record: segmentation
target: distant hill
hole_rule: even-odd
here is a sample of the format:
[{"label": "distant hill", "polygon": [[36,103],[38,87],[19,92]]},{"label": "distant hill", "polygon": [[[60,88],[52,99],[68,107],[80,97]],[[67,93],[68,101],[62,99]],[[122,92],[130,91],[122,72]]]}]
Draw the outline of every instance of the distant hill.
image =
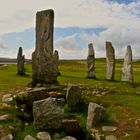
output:
[{"label": "distant hill", "polygon": [[[0,57],[0,63],[16,63],[17,61],[17,59],[15,58],[6,58]],[[25,62],[31,62],[31,60],[30,59],[26,59]]]}]

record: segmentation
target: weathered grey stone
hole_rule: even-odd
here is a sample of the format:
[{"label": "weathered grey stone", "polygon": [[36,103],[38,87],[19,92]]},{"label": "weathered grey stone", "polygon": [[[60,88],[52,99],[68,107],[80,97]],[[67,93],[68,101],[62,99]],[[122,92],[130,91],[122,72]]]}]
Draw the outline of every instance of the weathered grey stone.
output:
[{"label": "weathered grey stone", "polygon": [[117,140],[117,138],[113,135],[109,135],[105,137],[105,140]]},{"label": "weathered grey stone", "polygon": [[115,51],[113,47],[111,42],[106,42],[106,80],[110,80],[113,81],[114,80],[115,72]]},{"label": "weathered grey stone", "polygon": [[1,138],[0,140],[13,140],[13,135],[12,134],[8,134],[8,135]]},{"label": "weathered grey stone", "polygon": [[60,128],[62,124],[62,120],[64,116],[64,106],[65,100],[63,99],[58,99],[50,97],[48,98],[43,100],[37,101],[36,100],[33,104],[33,111],[34,125],[36,129],[56,129]]},{"label": "weathered grey stone", "polygon": [[57,68],[53,53],[53,34],[54,16],[54,11],[52,10],[47,10],[43,11],[37,12],[36,17],[36,46],[35,50],[32,55],[32,84],[34,85],[38,83],[42,83],[47,84],[56,83],[57,81]]},{"label": "weathered grey stone", "polygon": [[7,114],[0,116],[0,121],[6,121],[9,117],[9,115]]},{"label": "weathered grey stone", "polygon": [[33,137],[30,135],[26,135],[24,139],[25,140],[35,140],[37,139]]},{"label": "weathered grey stone", "polygon": [[89,45],[88,43],[88,51],[87,64],[88,71],[87,76],[87,78],[94,78],[95,79],[96,78],[95,71],[95,54],[94,50],[93,45],[91,42]]},{"label": "weathered grey stone", "polygon": [[129,44],[127,47],[125,56],[123,65],[122,74],[122,81],[129,82],[133,82],[133,75],[132,60],[132,52],[131,47]]},{"label": "weathered grey stone", "polygon": [[73,107],[78,105],[80,103],[81,97],[80,87],[77,85],[72,84],[68,84],[68,87],[66,96],[66,100],[69,107]]},{"label": "weathered grey stone", "polygon": [[49,133],[47,132],[38,132],[37,134],[37,138],[40,140],[51,140],[51,137]]},{"label": "weathered grey stone", "polygon": [[117,130],[117,127],[113,126],[103,126],[102,129],[104,131],[112,132]]},{"label": "weathered grey stone", "polygon": [[17,58],[17,73],[20,75],[25,75],[25,70],[24,65],[25,61],[25,57],[22,53],[22,47],[19,47]]},{"label": "weathered grey stone", "polygon": [[56,64],[56,68],[58,76],[59,75],[61,75],[58,67],[59,59],[59,54],[57,50],[55,50],[54,55],[54,60]]},{"label": "weathered grey stone", "polygon": [[5,94],[4,96],[3,94],[2,101],[3,102],[8,102],[13,100],[12,95],[13,94]]},{"label": "weathered grey stone", "polygon": [[77,139],[71,136],[67,136],[62,139],[63,140],[75,140]]},{"label": "weathered grey stone", "polygon": [[87,124],[86,126],[87,130],[88,130],[94,127],[95,123],[96,125],[101,119],[102,121],[103,116],[104,118],[105,112],[105,108],[95,103],[91,103],[93,102],[89,103],[88,109]]}]

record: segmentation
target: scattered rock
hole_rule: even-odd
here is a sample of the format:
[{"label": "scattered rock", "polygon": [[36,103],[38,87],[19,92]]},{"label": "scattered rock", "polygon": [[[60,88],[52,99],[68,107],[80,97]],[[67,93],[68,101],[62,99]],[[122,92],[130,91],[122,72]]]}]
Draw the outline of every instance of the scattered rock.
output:
[{"label": "scattered rock", "polygon": [[104,131],[112,132],[117,130],[117,127],[113,126],[103,126],[102,129]]},{"label": "scattered rock", "polygon": [[76,140],[76,138],[69,136],[67,136],[62,139],[63,140]]},{"label": "scattered rock", "polygon": [[8,135],[1,138],[0,140],[13,140],[13,135],[12,134],[8,134]]},{"label": "scattered rock", "polygon": [[36,129],[56,129],[60,128],[62,124],[62,120],[64,116],[64,108],[65,100],[61,98],[62,99],[58,99],[50,97],[48,98],[43,100],[37,101],[36,100],[33,104],[33,111],[34,125]]},{"label": "scattered rock", "polygon": [[2,103],[2,107],[6,108],[10,108],[12,106],[6,103]]},{"label": "scattered rock", "polygon": [[103,116],[104,118],[105,112],[105,108],[95,103],[91,103],[93,102],[89,103],[88,110],[87,123],[86,127],[88,131],[89,129],[93,128],[93,126],[99,122],[101,119],[102,121]]},{"label": "scattered rock", "polygon": [[0,121],[6,121],[9,117],[10,116],[6,114],[1,116],[0,117]]},{"label": "scattered rock", "polygon": [[12,94],[5,94],[2,98],[2,102],[8,102],[13,100]]},{"label": "scattered rock", "polygon": [[37,135],[37,139],[42,140],[51,140],[51,136],[50,135],[48,132],[38,132]]},{"label": "scattered rock", "polygon": [[105,140],[117,140],[117,138],[113,135],[109,135],[105,137]]},{"label": "scattered rock", "polygon": [[69,107],[73,107],[78,105],[80,102],[81,98],[81,94],[80,89],[78,85],[70,84],[69,83],[66,96],[66,100]]},{"label": "scattered rock", "polygon": [[37,139],[33,137],[30,135],[26,135],[24,139],[25,140],[35,140]]}]

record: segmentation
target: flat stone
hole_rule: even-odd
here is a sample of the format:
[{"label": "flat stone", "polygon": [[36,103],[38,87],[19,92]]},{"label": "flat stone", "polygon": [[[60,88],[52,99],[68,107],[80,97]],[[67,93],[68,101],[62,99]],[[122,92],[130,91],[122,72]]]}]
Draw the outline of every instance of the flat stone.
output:
[{"label": "flat stone", "polygon": [[13,100],[13,98],[12,96],[11,98],[12,94],[5,94],[2,98],[2,102],[8,102]]},{"label": "flat stone", "polygon": [[25,140],[35,140],[37,139],[33,137],[30,135],[26,135],[24,139]]},{"label": "flat stone", "polygon": [[0,140],[13,140],[13,135],[12,134],[8,134],[8,135],[1,138]]},{"label": "flat stone", "polygon": [[117,140],[117,138],[113,135],[109,135],[105,137],[105,140]]},{"label": "flat stone", "polygon": [[47,132],[38,132],[36,137],[40,140],[51,140],[51,137],[49,133]]},{"label": "flat stone", "polygon": [[75,140],[77,139],[71,136],[67,136],[62,139],[63,140]]},{"label": "flat stone", "polygon": [[6,121],[9,117],[10,116],[6,114],[1,116],[0,117],[0,121]]},{"label": "flat stone", "polygon": [[104,131],[112,132],[117,130],[117,127],[113,126],[103,126],[102,129]]}]

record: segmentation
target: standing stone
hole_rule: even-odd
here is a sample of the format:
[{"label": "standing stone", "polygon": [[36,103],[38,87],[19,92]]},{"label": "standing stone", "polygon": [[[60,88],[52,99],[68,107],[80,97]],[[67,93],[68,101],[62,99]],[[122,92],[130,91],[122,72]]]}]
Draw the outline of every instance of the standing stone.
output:
[{"label": "standing stone", "polygon": [[131,47],[132,46],[128,45],[126,51],[126,52],[124,60],[122,72],[122,81],[129,82],[133,82],[133,76],[132,61],[132,52]]},{"label": "standing stone", "polygon": [[89,103],[88,109],[87,124],[86,126],[87,130],[88,130],[94,127],[95,123],[96,125],[101,119],[102,121],[102,119],[105,115],[105,108],[95,103],[91,103],[93,102]]},{"label": "standing stone", "polygon": [[80,102],[81,100],[81,96],[80,87],[78,85],[70,84],[69,83],[66,96],[66,100],[69,107],[73,107],[77,106]]},{"label": "standing stone", "polygon": [[87,76],[87,78],[92,78],[96,79],[95,72],[95,55],[93,45],[91,42],[88,46],[88,51],[87,64],[88,71]]},{"label": "standing stone", "polygon": [[33,104],[33,111],[34,125],[36,129],[52,129],[52,130],[60,128],[62,124],[62,122],[64,115],[64,108],[65,100],[63,99],[58,99],[50,97],[48,98],[43,100],[35,101]]},{"label": "standing stone", "polygon": [[59,54],[57,50],[55,50],[54,55],[54,61],[56,62],[56,66],[57,74],[60,76],[61,75],[58,67],[59,59]]},{"label": "standing stone", "polygon": [[114,80],[115,70],[115,51],[113,47],[111,42],[106,42],[106,80],[114,81],[112,80]]},{"label": "standing stone", "polygon": [[19,47],[17,58],[17,74],[21,75],[25,75],[25,70],[24,65],[25,61],[25,57],[26,56],[22,55],[22,47]]},{"label": "standing stone", "polygon": [[57,71],[56,64],[53,53],[53,34],[54,16],[54,11],[52,10],[47,10],[43,11],[37,12],[36,17],[36,46],[35,50],[32,55],[32,84],[34,85],[38,83],[49,84],[58,82],[57,81]]}]

